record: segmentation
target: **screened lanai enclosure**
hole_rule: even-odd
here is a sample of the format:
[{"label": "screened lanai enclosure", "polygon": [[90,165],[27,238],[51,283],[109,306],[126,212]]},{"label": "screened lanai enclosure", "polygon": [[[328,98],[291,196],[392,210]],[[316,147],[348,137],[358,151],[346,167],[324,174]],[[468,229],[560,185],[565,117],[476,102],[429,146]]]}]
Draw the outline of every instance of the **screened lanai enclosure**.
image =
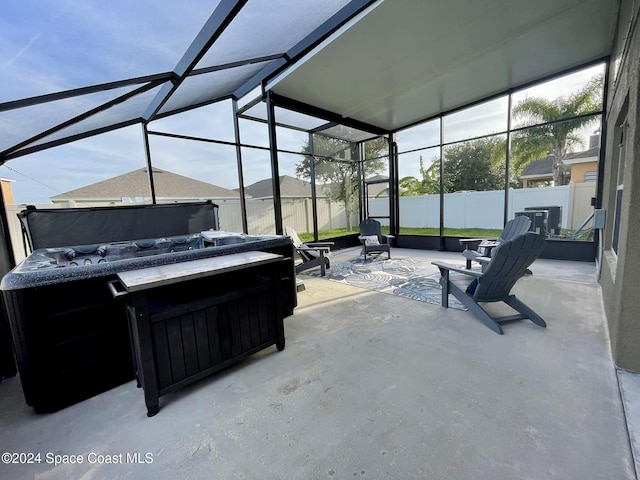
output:
[{"label": "screened lanai enclosure", "polygon": [[[0,420],[8,453],[31,446],[67,454],[132,450],[158,454],[143,476],[204,475],[288,478],[359,476],[477,478],[550,477],[634,478],[632,451],[637,450],[624,384],[640,369],[638,188],[640,81],[639,0],[111,0],[4,2],[0,16],[0,383],[5,413]],[[546,321],[547,329],[521,321],[496,335],[447,297],[440,262],[465,263],[463,239],[497,238],[507,223],[520,215],[545,239],[542,253],[512,291]],[[388,257],[362,259],[358,225],[374,218],[393,239]],[[301,271],[292,231],[303,241],[330,242],[330,269]],[[67,476],[84,465],[54,470],[45,464],[20,472]],[[337,278],[348,269],[362,267],[368,284]],[[385,274],[393,269],[416,271],[401,284]],[[130,471],[89,465],[92,474]],[[213,382],[189,385],[226,368]],[[33,235],[40,226],[48,233],[44,243]],[[428,302],[415,298],[428,290]]]},{"label": "screened lanai enclosure", "polygon": [[[12,246],[13,262],[25,256],[15,215],[26,204],[56,208],[211,200],[220,206],[220,224],[226,230],[255,234],[280,233],[287,224],[307,238],[341,238],[340,245],[356,244],[358,223],[365,217],[378,218],[402,247],[459,250],[458,237],[495,235],[516,214],[529,215],[548,236],[546,255],[558,258],[594,259],[595,247],[591,216],[597,203],[604,86],[616,18],[607,1],[487,2],[481,4],[374,1],[281,2],[224,0],[213,3],[189,2],[147,15],[144,4],[109,6],[90,3],[77,8],[47,3],[31,25],[20,24],[20,7],[16,7],[13,29],[23,31],[25,47],[8,60],[0,107],[0,157],[3,167],[5,241]],[[101,28],[75,20],[89,11]]]}]

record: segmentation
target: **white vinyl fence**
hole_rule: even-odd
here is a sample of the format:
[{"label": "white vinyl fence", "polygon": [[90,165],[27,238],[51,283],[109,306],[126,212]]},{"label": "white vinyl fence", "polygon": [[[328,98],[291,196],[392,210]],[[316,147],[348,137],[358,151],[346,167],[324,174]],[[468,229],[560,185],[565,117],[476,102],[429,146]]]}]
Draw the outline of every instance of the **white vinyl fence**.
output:
[{"label": "white vinyl fence", "polygon": [[[528,207],[558,206],[562,207],[561,227],[567,229],[577,229],[588,217],[593,210],[591,206],[591,197],[595,196],[595,183],[572,183],[564,186],[522,189],[510,189],[508,218],[513,218],[517,212],[523,211]],[[465,192],[449,193],[444,195],[444,209],[445,225],[450,228],[480,228],[503,229],[504,191],[499,191]],[[400,197],[400,227],[439,228],[439,194],[407,197]],[[369,199],[369,216],[386,216],[388,211],[388,199],[384,198]]]}]

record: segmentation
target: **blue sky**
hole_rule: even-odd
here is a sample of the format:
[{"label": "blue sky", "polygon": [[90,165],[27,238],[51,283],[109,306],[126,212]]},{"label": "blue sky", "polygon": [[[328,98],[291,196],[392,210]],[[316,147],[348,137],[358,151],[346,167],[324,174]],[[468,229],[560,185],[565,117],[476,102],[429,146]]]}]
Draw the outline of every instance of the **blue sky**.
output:
[{"label": "blue sky", "polygon": [[[0,67],[3,84],[0,94],[0,103],[32,96],[171,70],[194,38],[218,2],[213,0],[109,0],[4,0],[0,17]],[[142,129],[137,125],[12,160],[0,169],[0,176],[14,180],[13,189],[17,203],[47,203],[51,196],[145,166]],[[154,166],[229,188],[238,186],[235,151],[232,147],[151,137]],[[232,119],[229,102],[225,102],[152,123],[150,129],[233,141]],[[447,134],[461,138],[472,136],[470,128],[479,134],[502,130],[505,116],[500,100],[448,119]],[[245,184],[271,176],[267,151],[244,149]],[[37,109],[28,115],[0,114],[0,129],[35,128],[42,120]],[[594,74],[589,71],[552,88],[541,86],[529,95],[565,95]],[[267,146],[266,126],[253,122],[242,122],[242,142]],[[281,148],[298,151],[306,139],[306,134],[280,128],[278,141]],[[416,140],[423,129],[399,133],[400,150],[415,148],[424,140]],[[295,164],[301,160],[298,155],[280,155],[280,174],[295,175]]]}]

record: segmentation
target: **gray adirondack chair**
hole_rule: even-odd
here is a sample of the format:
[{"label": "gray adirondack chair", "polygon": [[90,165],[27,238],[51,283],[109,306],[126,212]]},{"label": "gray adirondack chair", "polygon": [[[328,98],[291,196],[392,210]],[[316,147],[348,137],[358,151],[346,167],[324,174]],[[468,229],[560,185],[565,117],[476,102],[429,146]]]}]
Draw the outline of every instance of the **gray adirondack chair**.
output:
[{"label": "gray adirondack chair", "polygon": [[[494,249],[493,255],[482,273],[441,262],[431,262],[439,268],[441,274],[440,283],[442,287],[442,307],[448,307],[448,295],[452,294],[487,326],[499,334],[503,334],[502,324],[519,320],[528,319],[542,327],[546,327],[545,321],[529,307],[510,293],[513,286],[524,275],[527,268],[541,253],[544,245],[544,238],[533,232],[528,232],[503,242]],[[493,317],[479,304],[483,302],[504,302],[520,314],[500,317]]]},{"label": "gray adirondack chair", "polygon": [[498,239],[459,239],[460,243],[464,245],[465,249],[462,254],[466,259],[466,268],[470,269],[472,265],[471,261],[477,261],[484,265],[488,261],[486,257],[490,257],[492,250],[503,242],[526,232],[530,229],[531,223],[530,219],[525,216],[517,216],[513,219],[508,221]]},{"label": "gray adirondack chair", "polygon": [[326,268],[330,268],[330,257],[331,247],[335,242],[311,242],[303,243],[294,229],[288,226],[284,226],[284,233],[292,239],[292,243],[302,262],[295,266],[296,274],[306,270],[320,266],[321,272],[321,276],[325,276]]},{"label": "gray adirondack chair", "polygon": [[376,219],[366,219],[360,223],[360,233],[359,238],[363,246],[361,254],[364,254],[364,259],[366,262],[368,254],[376,253],[379,254],[385,252],[387,253],[387,258],[390,259],[390,249],[392,240],[394,236],[381,233],[381,225]]}]

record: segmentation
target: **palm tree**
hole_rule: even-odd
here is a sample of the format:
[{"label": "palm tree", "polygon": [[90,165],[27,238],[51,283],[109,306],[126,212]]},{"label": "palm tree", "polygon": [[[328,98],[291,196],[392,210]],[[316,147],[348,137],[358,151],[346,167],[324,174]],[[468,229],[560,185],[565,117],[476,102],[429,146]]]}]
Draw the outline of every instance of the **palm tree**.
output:
[{"label": "palm tree", "polygon": [[597,121],[599,117],[595,115],[564,121],[559,120],[601,111],[603,84],[603,76],[599,75],[592,78],[582,89],[567,97],[560,97],[554,100],[550,100],[536,97],[528,98],[518,103],[513,110],[513,118],[517,123],[516,128],[530,126],[534,127],[516,133],[513,138],[512,147],[513,168],[519,172],[529,163],[533,160],[549,155],[553,155],[553,175],[554,185],[565,185],[567,180],[566,169],[563,162],[570,148],[583,144],[582,139],[577,135],[576,131]]}]

